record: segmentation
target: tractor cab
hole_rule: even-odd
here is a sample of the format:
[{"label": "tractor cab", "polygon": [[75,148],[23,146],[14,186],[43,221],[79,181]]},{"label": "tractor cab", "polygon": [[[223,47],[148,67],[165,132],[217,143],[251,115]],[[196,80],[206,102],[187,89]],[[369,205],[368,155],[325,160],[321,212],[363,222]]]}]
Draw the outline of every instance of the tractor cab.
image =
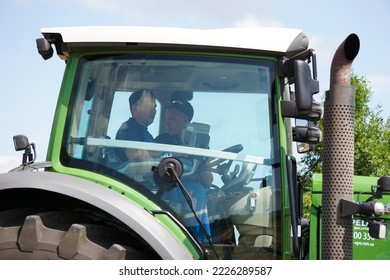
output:
[{"label": "tractor cab", "polygon": [[[275,64],[267,60],[253,60],[242,58],[215,57],[211,55],[165,54],[126,54],[82,56],[76,70],[80,78],[73,85],[60,156],[61,164],[69,168],[75,168],[115,178],[145,196],[184,225],[192,236],[200,243],[212,244],[216,248],[229,247],[238,258],[248,257],[246,251],[263,251],[264,258],[277,258],[280,251],[280,196],[280,184],[277,179],[278,149],[274,149],[275,143],[275,117],[272,112],[275,88]],[[181,129],[178,143],[170,144],[149,141],[118,139],[117,134],[122,124],[132,117],[129,100],[131,95],[138,90],[152,91],[155,98],[157,114],[147,129],[154,139],[159,135],[167,132],[166,111],[175,102],[188,102],[193,108],[193,119]],[[180,182],[185,188],[183,190],[175,180],[164,180],[158,170],[161,162],[167,156],[174,159],[174,163],[180,168]],[[118,158],[117,150],[130,150],[146,151],[149,155],[135,160]],[[241,246],[245,253],[239,253]]]}]

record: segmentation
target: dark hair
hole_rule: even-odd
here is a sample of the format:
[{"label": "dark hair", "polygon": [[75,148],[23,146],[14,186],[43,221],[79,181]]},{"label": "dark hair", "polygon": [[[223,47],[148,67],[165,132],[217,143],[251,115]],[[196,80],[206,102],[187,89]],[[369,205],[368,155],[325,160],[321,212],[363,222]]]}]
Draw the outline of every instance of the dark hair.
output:
[{"label": "dark hair", "polygon": [[148,92],[149,93],[151,98],[154,99],[155,99],[155,96],[153,91],[152,90],[144,89],[134,91],[130,96],[129,99],[130,109],[133,105],[137,105],[141,99],[144,93]]},{"label": "dark hair", "polygon": [[168,108],[174,108],[179,111],[186,115],[188,122],[191,122],[192,119],[194,114],[194,110],[192,106],[188,101],[183,100],[178,100],[176,101],[175,101],[168,106]]}]

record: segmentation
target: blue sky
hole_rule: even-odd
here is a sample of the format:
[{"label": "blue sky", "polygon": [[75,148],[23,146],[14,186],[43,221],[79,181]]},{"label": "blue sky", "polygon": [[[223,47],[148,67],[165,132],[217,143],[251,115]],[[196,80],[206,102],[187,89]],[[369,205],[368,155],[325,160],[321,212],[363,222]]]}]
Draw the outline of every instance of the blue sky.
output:
[{"label": "blue sky", "polygon": [[35,39],[41,36],[40,29],[46,27],[54,27],[96,25],[128,25],[161,26],[195,28],[211,28],[253,26],[262,26],[285,27],[302,29],[310,38],[310,47],[316,50],[320,85],[320,92],[315,99],[319,100],[324,91],[329,89],[329,69],[334,52],[343,40],[351,33],[356,33],[360,39],[360,51],[353,64],[353,72],[368,79],[373,95],[370,105],[373,109],[378,105],[382,106],[384,119],[390,116],[390,72],[388,51],[390,47],[390,38],[388,28],[390,24],[390,2],[385,0],[379,1],[313,1],[301,0],[295,1],[283,0],[279,1],[249,0],[245,1],[229,0],[220,1],[212,0],[183,1],[171,0],[146,0],[142,1],[124,0],[69,0],[65,1],[53,0],[0,0],[0,35],[2,39],[0,46],[1,59],[0,76],[1,91],[0,114],[0,172],[5,172],[21,163],[22,152],[15,152],[12,139],[14,135],[24,134],[36,145],[39,161],[45,160],[52,120],[65,63],[56,56],[45,62],[37,53]]}]

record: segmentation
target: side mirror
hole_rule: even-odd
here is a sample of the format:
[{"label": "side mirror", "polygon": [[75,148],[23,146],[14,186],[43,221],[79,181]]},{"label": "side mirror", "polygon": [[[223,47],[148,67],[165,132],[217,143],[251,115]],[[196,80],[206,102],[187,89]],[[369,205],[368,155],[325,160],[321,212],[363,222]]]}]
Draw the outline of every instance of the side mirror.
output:
[{"label": "side mirror", "polygon": [[[307,114],[311,113],[313,105],[313,94],[319,93],[319,83],[317,79],[316,58],[314,50],[310,49],[293,57],[286,61],[282,61],[282,77],[288,78],[289,84],[295,84],[295,100],[294,105],[296,111],[295,115],[300,115],[299,118]],[[312,61],[312,71],[309,65],[310,61]],[[288,107],[292,107],[290,104]],[[291,111],[291,108],[288,110]],[[299,116],[292,116],[297,117]]]},{"label": "side mirror", "polygon": [[296,146],[297,150],[298,153],[301,154],[307,153],[313,151],[314,151],[315,147],[315,146],[316,145],[307,143],[299,142],[298,142]]},{"label": "side mirror", "polygon": [[309,126],[297,126],[292,128],[293,140],[295,142],[301,142],[311,144],[317,144],[321,141],[322,137],[322,133],[320,129],[315,125],[309,122]]},{"label": "side mirror", "polygon": [[308,113],[306,110],[304,114],[302,111],[298,111],[296,102],[292,101],[282,100],[281,103],[281,112],[283,117],[287,117],[300,119],[307,120],[312,122],[316,122],[320,120],[323,116],[323,109],[322,105],[318,102],[312,100],[311,107],[311,109]]},{"label": "side mirror", "polygon": [[29,143],[29,142],[28,138],[24,135],[17,135],[13,137],[14,146],[16,151],[20,151],[24,150],[22,162],[23,165],[33,164],[36,158],[35,144],[33,143]]},{"label": "side mirror", "polygon": [[318,126],[315,125],[315,123],[308,121],[306,126],[301,126],[297,125],[294,127],[292,127],[292,133],[293,141],[298,143],[297,144],[297,152],[301,154],[309,152],[314,150],[315,146],[315,144],[318,144],[322,139],[322,133]]},{"label": "side mirror", "polygon": [[42,57],[45,60],[49,59],[52,57],[53,53],[54,52],[52,47],[48,40],[47,40],[44,38],[38,38],[37,40],[36,38],[36,43],[38,51],[38,52]]},{"label": "side mirror", "polygon": [[309,65],[305,61],[299,60],[294,61],[295,85],[295,92],[296,104],[298,112],[305,113],[309,113],[312,108],[312,104],[313,94],[319,93],[319,82],[311,77],[311,71]]},{"label": "side mirror", "polygon": [[14,147],[15,147],[15,151],[19,151],[24,150],[28,148],[30,144],[28,138],[24,135],[17,135],[13,137]]}]

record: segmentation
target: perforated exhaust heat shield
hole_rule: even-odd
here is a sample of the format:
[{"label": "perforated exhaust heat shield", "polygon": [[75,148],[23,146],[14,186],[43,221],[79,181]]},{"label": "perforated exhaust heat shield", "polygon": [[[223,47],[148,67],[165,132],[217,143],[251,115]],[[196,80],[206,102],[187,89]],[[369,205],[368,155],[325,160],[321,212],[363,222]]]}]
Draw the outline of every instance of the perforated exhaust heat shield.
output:
[{"label": "perforated exhaust heat shield", "polygon": [[340,217],[339,201],[342,199],[353,201],[354,150],[354,121],[355,99],[355,91],[354,87],[350,85],[350,74],[352,61],[358,53],[360,45],[359,39],[357,35],[351,33],[339,47],[336,52],[333,59],[331,69],[331,79],[330,90],[326,92],[326,98],[324,106],[324,116],[323,121],[324,125],[323,152],[323,176],[322,217],[322,259],[352,259],[352,241],[353,234],[352,217]]}]

